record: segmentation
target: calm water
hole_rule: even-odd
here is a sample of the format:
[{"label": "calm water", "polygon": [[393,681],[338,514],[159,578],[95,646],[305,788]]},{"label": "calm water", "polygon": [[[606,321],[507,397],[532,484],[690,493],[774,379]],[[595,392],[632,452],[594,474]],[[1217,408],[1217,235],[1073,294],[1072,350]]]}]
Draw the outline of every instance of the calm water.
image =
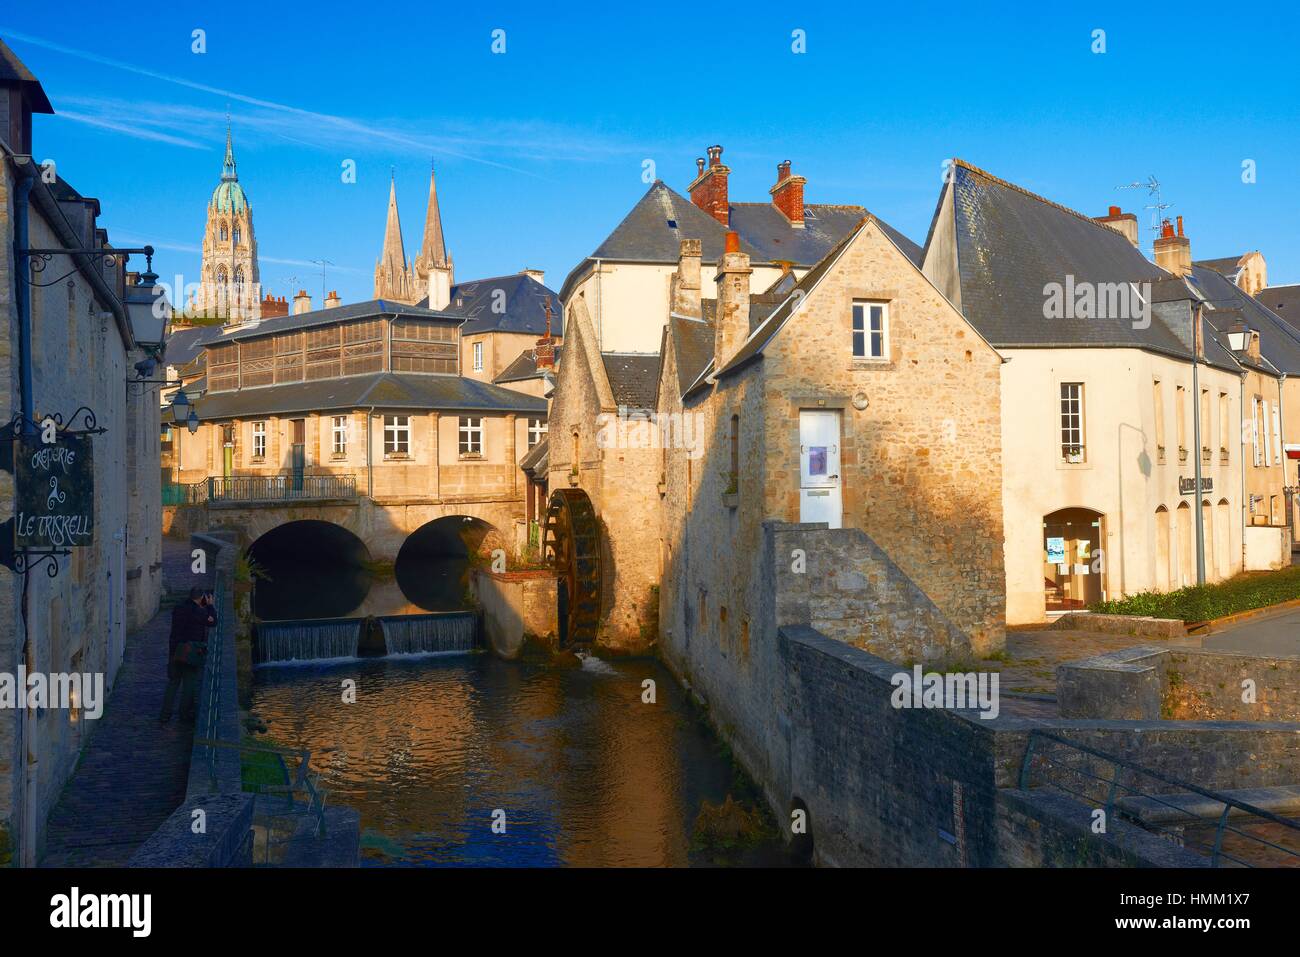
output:
[{"label": "calm water", "polygon": [[[703,800],[718,803],[745,790],[709,728],[695,715],[668,671],[652,660],[605,662],[589,658],[581,669],[557,669],[476,654],[363,660],[329,665],[293,665],[256,671],[253,710],[269,723],[269,735],[279,744],[310,749],[331,803],[355,807],[361,814],[363,864],[374,865],[636,866],[785,863],[776,838],[726,860],[691,849],[693,826]],[[341,703],[341,681],[356,679],[357,703]],[[656,683],[657,704],[642,703],[642,681],[648,678]],[[505,811],[506,834],[492,833],[492,814],[497,808]]]}]

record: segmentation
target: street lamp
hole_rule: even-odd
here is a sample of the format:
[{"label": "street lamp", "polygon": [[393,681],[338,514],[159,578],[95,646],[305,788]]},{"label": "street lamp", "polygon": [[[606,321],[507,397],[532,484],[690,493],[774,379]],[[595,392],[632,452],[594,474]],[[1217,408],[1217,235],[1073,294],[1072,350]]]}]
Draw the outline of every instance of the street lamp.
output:
[{"label": "street lamp", "polygon": [[1241,352],[1245,350],[1247,337],[1250,331],[1248,326],[1240,318],[1228,328],[1228,337],[1230,348],[1235,352]]},{"label": "street lamp", "polygon": [[173,423],[177,426],[186,426],[191,434],[197,433],[199,422],[195,409],[182,388],[177,390],[170,407]]}]

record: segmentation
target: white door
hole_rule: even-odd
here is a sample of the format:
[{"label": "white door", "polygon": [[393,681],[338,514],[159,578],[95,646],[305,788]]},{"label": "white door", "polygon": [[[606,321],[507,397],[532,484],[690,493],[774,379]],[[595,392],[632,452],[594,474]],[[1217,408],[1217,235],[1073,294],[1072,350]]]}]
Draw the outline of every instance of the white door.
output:
[{"label": "white door", "polygon": [[841,528],[842,518],[840,467],[840,417],[836,410],[800,410],[800,522],[825,522],[832,528]]}]

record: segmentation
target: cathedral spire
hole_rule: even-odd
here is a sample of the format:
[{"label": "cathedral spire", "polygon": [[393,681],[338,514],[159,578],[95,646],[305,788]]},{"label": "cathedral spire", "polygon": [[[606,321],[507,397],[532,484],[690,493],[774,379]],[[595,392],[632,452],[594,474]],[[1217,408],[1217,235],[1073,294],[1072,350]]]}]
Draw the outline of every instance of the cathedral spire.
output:
[{"label": "cathedral spire", "polygon": [[405,269],[407,264],[405,255],[395,190],[395,178],[390,178],[390,193],[384,242],[381,259],[385,265],[392,263],[399,269]]},{"label": "cathedral spire", "polygon": [[422,243],[419,261],[425,271],[431,268],[446,268],[449,264],[446,251],[438,201],[435,174],[431,163],[429,194]]},{"label": "cathedral spire", "polygon": [[414,294],[414,284],[410,265],[405,256],[395,189],[395,176],[390,181],[390,192],[383,248],[375,270],[374,296],[378,299],[393,299],[405,302],[413,302],[419,297]]},{"label": "cathedral spire", "polygon": [[236,166],[233,154],[232,135],[231,126],[228,118],[226,145],[222,177],[222,181],[229,182],[237,181],[238,178],[236,170]]}]

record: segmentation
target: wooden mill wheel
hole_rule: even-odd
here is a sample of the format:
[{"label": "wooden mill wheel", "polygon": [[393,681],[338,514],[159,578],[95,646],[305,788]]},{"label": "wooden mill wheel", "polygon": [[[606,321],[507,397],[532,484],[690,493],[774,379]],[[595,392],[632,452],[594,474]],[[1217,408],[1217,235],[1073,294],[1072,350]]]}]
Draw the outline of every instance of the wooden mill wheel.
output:
[{"label": "wooden mill wheel", "polygon": [[593,506],[585,492],[578,488],[561,488],[552,493],[546,517],[542,544],[543,554],[559,574],[560,647],[589,646],[595,642],[600,615],[601,560],[599,523]]}]

